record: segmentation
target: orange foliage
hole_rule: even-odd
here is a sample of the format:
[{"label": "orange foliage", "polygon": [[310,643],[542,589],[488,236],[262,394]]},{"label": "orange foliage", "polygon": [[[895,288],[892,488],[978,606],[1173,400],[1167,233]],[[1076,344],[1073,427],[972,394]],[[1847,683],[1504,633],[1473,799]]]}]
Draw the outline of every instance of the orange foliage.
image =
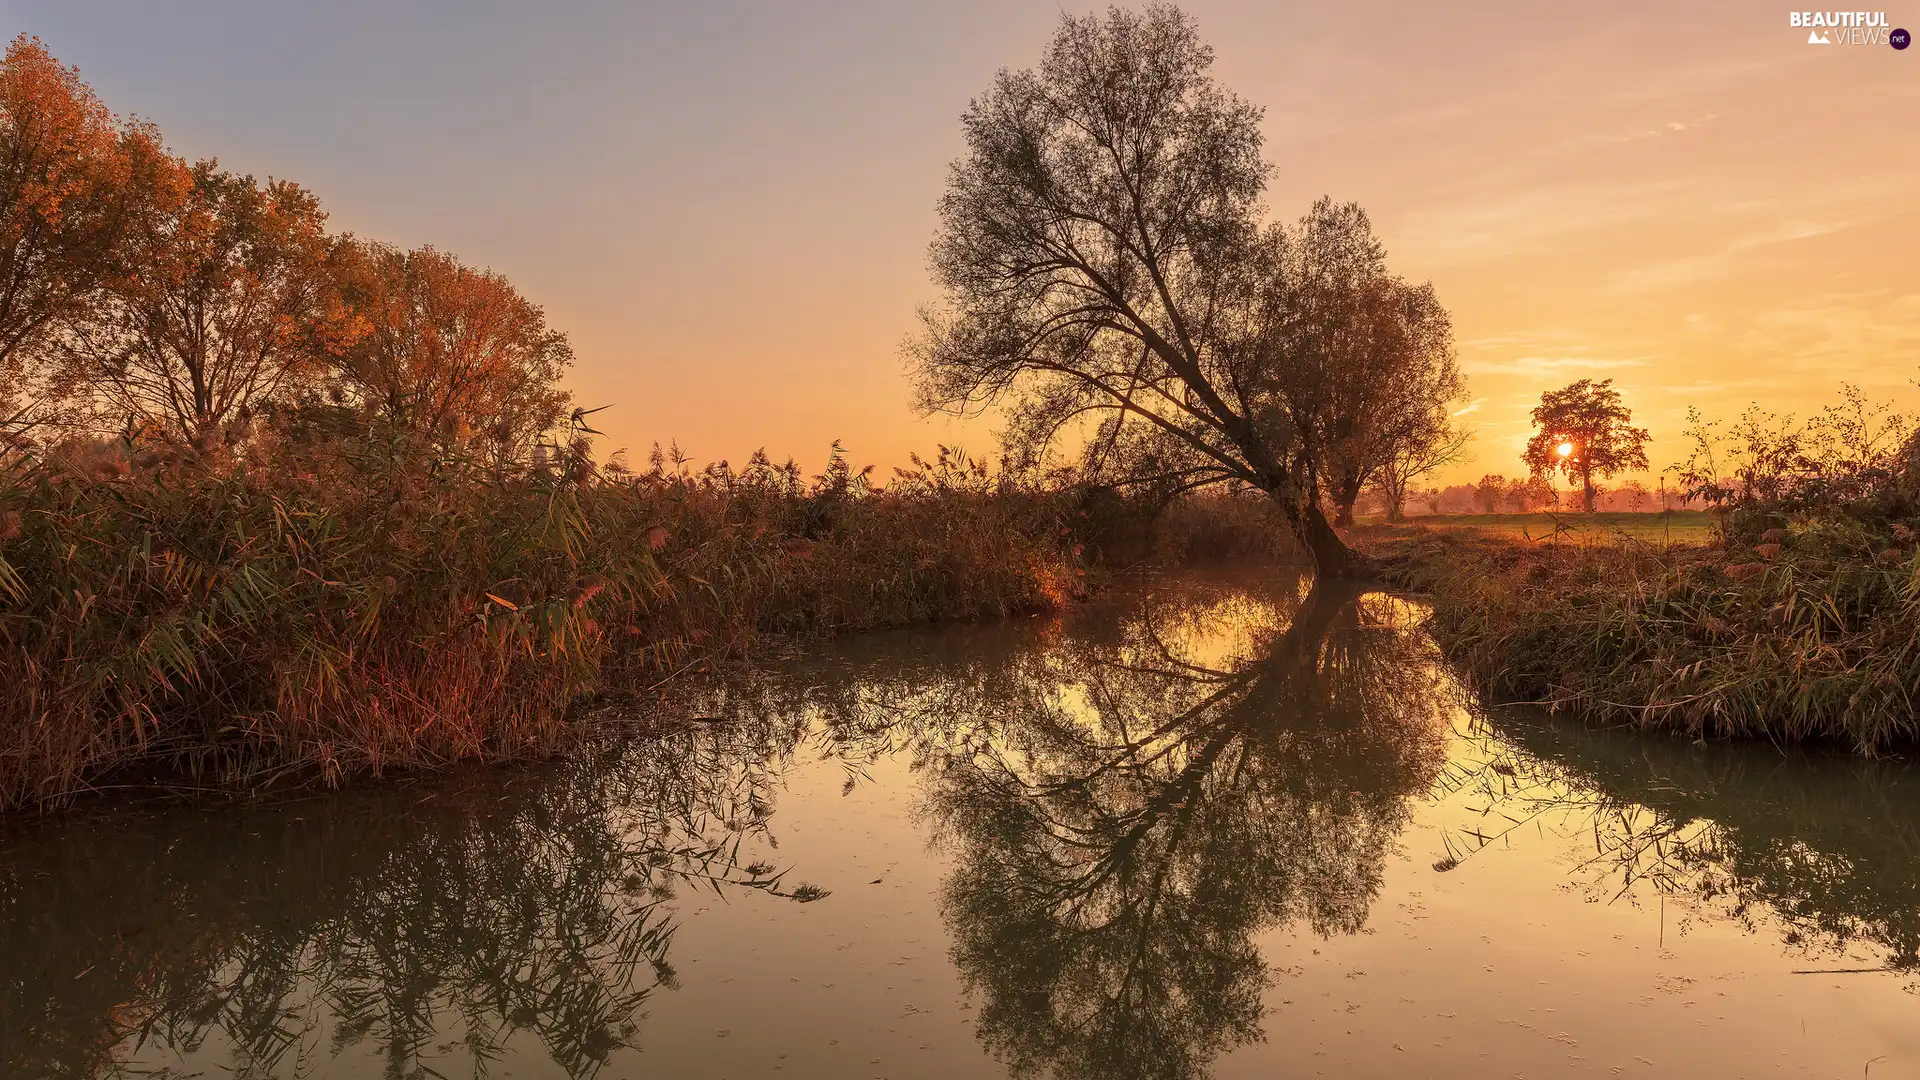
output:
[{"label": "orange foliage", "polygon": [[334,258],[341,296],[361,332],[340,358],[340,379],[364,408],[422,434],[463,441],[476,431],[504,449],[525,453],[539,435],[560,420],[567,398],[555,385],[573,356],[564,334],[548,328],[541,308],[522,297],[502,275],[467,266],[453,256],[426,246],[409,252],[376,243],[347,241],[338,246]]}]

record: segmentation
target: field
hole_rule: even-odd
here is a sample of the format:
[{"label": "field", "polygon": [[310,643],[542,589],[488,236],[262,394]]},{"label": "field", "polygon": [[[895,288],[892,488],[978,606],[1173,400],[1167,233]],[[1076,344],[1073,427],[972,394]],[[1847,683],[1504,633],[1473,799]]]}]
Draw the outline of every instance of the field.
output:
[{"label": "field", "polygon": [[1629,538],[1657,546],[1708,543],[1714,539],[1714,517],[1703,511],[1677,510],[1666,512],[1638,512],[1483,514],[1451,514],[1416,517],[1397,525],[1388,525],[1377,518],[1360,518],[1361,532],[1371,538],[1385,538],[1425,531],[1449,531],[1519,540],[1544,541],[1554,536],[1558,527],[1561,542],[1584,544],[1613,543]]}]

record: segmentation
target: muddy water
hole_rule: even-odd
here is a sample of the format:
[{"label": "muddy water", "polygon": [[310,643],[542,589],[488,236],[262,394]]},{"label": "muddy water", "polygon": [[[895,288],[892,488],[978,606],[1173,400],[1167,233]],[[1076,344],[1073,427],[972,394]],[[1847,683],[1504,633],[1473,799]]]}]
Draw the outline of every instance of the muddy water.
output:
[{"label": "muddy water", "polygon": [[1901,761],[1872,762],[1589,731],[1554,719],[1479,710],[1448,676],[1407,605],[1384,596],[1314,595],[1270,574],[1154,582],[1057,619],[868,636],[836,643],[667,703],[664,738],[610,740],[564,766],[481,772],[265,807],[157,810],[64,821],[0,836],[0,1076],[899,1077],[1645,1076],[1920,1076],[1920,773]]}]

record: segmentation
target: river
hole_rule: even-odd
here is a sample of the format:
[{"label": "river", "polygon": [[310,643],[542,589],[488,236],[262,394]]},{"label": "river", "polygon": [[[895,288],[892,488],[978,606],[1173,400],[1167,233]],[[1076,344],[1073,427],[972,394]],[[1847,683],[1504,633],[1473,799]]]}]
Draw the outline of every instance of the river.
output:
[{"label": "river", "polygon": [[1920,775],[1911,764],[1587,729],[1568,719],[1479,706],[1451,677],[1406,600],[1306,589],[1267,569],[1146,580],[1056,617],[847,637],[605,717],[608,736],[563,764],[483,769],[261,805],[86,811],[0,833],[0,1077],[988,1078],[1521,1077],[1920,1076]]}]

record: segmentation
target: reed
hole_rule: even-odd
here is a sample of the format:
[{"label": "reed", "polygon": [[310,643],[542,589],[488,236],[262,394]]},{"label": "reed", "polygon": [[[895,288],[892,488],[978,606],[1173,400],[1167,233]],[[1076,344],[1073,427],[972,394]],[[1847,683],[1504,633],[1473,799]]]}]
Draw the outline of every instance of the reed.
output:
[{"label": "reed", "polygon": [[998,616],[1064,605],[1131,563],[1284,544],[1283,532],[1258,503],[1199,501],[1164,516],[1148,504],[1073,484],[1019,483],[946,451],[880,489],[836,459],[814,479],[758,455],[744,468],[595,468],[581,446],[541,463],[509,464],[415,444],[404,434],[316,440],[284,426],[226,445],[94,443],[8,460],[0,470],[0,809],[60,806],[85,791],[164,787],[236,791],[290,783],[327,783],[472,759],[517,759],[555,754],[580,734],[578,699],[597,690],[657,690],[679,673],[756,650],[774,633],[844,631],[931,620]]},{"label": "reed", "polygon": [[1911,742],[1920,734],[1920,560],[1910,527],[1825,516],[1770,530],[1752,547],[1737,541],[1656,549],[1643,543],[1533,544],[1453,533],[1402,535],[1376,544],[1390,579],[1430,598],[1430,630],[1491,700],[1537,702],[1643,728],[1673,729],[1696,737],[1725,736],[1838,742],[1866,755]]}]

